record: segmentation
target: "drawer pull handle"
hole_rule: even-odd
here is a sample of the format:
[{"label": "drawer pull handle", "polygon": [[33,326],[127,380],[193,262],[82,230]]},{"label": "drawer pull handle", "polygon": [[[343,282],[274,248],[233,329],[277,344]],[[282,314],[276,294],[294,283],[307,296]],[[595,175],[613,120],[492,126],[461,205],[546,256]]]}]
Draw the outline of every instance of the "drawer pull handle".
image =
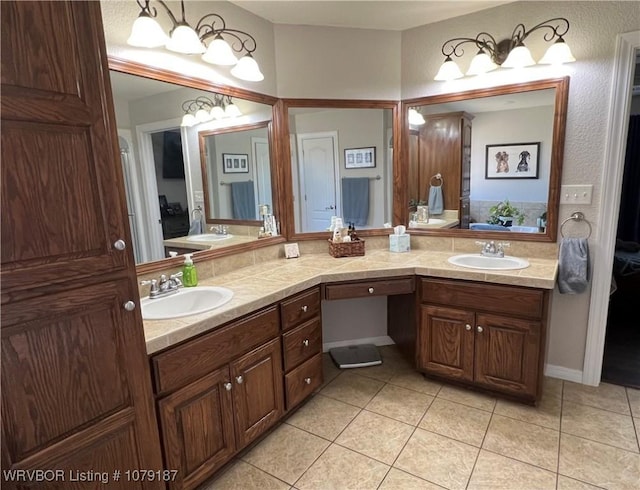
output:
[{"label": "drawer pull handle", "polygon": [[311,384],[311,379],[312,378],[308,377],[304,379],[304,381],[307,385]]},{"label": "drawer pull handle", "polygon": [[308,307],[307,305],[303,305],[301,308],[302,311],[306,313],[308,311]]},{"label": "drawer pull handle", "polygon": [[375,293],[374,292],[374,288],[373,287],[369,287],[371,288],[368,288],[368,292],[371,294]]},{"label": "drawer pull handle", "polygon": [[477,326],[477,331],[478,333],[482,333],[483,331],[483,327],[481,326]]},{"label": "drawer pull handle", "polygon": [[227,391],[231,391],[232,387],[232,383],[228,382],[225,382],[224,385],[225,390]]},{"label": "drawer pull handle", "polygon": [[242,376],[238,376],[236,377],[236,381],[238,384],[242,384],[243,382],[243,378]]},{"label": "drawer pull handle", "polygon": [[308,347],[309,345],[309,341],[310,340],[306,339],[302,341],[302,343],[304,347]]},{"label": "drawer pull handle", "polygon": [[465,327],[466,330],[469,331],[473,328],[472,327],[470,324],[466,324]]}]

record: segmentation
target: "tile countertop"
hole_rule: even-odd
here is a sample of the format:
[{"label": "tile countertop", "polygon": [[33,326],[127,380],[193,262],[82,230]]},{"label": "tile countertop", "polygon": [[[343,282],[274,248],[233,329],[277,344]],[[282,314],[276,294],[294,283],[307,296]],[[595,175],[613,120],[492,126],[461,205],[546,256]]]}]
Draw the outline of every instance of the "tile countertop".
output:
[{"label": "tile countertop", "polygon": [[220,248],[258,240],[258,237],[229,234],[231,235],[227,238],[209,241],[189,241],[187,236],[163,240],[163,245],[166,247],[174,247],[198,250],[207,250]]},{"label": "tile countertop", "polygon": [[322,283],[410,275],[414,275],[472,280],[493,283],[524,286],[545,289],[553,289],[558,271],[557,260],[533,258],[527,259],[531,265],[527,268],[518,270],[494,271],[464,268],[450,264],[446,259],[458,253],[415,250],[405,253],[393,253],[386,250],[372,250],[364,256],[347,258],[334,258],[327,254],[307,254],[295,259],[279,259],[248,267],[208,279],[200,281],[199,286],[224,286],[235,292],[232,300],[219,308],[200,314],[165,320],[145,320],[144,325],[147,353],[152,354],[309,288]]}]

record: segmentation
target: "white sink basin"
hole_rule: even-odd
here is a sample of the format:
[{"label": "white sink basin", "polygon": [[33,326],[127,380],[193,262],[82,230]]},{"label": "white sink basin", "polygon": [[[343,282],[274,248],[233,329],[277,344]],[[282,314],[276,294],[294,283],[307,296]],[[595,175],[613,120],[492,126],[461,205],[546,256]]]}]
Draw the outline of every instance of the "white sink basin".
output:
[{"label": "white sink basin", "polygon": [[152,298],[146,297],[141,300],[142,319],[149,320],[168,319],[197,314],[205,312],[214,309],[223,305],[231,300],[233,296],[233,292],[227,288],[210,286],[201,286],[190,288],[182,288],[178,292],[165,297],[157,298]]},{"label": "white sink basin", "polygon": [[449,258],[448,262],[455,265],[475,269],[508,270],[524,269],[530,265],[527,260],[511,256],[497,257],[489,257],[476,254],[464,254],[455,256]]},{"label": "white sink basin", "polygon": [[212,241],[216,241],[228,239],[234,236],[230,234],[225,235],[213,234],[201,234],[199,235],[191,235],[186,237],[187,241],[204,242]]}]

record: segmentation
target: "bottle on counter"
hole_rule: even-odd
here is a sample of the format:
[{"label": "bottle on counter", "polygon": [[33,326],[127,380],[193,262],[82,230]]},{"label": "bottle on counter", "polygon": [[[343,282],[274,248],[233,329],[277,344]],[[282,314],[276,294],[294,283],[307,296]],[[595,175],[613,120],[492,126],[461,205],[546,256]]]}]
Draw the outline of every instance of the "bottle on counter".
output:
[{"label": "bottle on counter", "polygon": [[185,259],[183,267],[183,271],[182,282],[185,287],[195,287],[198,283],[197,272],[192,260],[192,254],[185,254]]}]

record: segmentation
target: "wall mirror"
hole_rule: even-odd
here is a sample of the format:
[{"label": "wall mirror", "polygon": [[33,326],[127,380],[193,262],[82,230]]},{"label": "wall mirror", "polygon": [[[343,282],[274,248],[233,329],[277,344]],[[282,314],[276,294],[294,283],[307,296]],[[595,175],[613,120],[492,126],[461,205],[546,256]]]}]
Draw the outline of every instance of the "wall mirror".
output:
[{"label": "wall mirror", "polygon": [[[110,58],[110,73],[133,246],[139,273],[161,270],[184,259],[168,259],[169,252],[186,253],[195,252],[201,257],[223,255],[270,244],[283,238],[258,238],[258,205],[263,198],[268,200],[270,214],[278,212],[276,183],[272,180],[270,133],[275,98],[239,89],[213,85],[205,81]],[[250,181],[259,182],[260,196],[247,192],[240,197],[254,202],[237,202],[237,207],[251,209],[237,219],[231,212],[225,198],[219,196],[220,189],[231,182]],[[224,153],[232,158],[230,168],[223,168],[223,163],[203,160],[200,141],[209,134],[210,142],[204,139],[204,148],[210,147],[214,155],[216,146],[227,148]],[[213,119],[214,106],[226,112]],[[188,125],[182,124],[186,113],[193,117]],[[224,179],[213,172],[214,165]],[[225,111],[231,104],[233,111]],[[218,136],[224,140],[216,142]]]},{"label": "wall mirror", "polygon": [[393,221],[393,207],[394,157],[394,119],[399,103],[379,101],[296,100],[284,100],[288,138],[286,145],[290,152],[289,180],[291,184],[290,215],[290,236],[316,238],[319,232],[326,233],[330,225],[332,216],[342,217],[345,225],[351,223],[365,235],[374,233]]},{"label": "wall mirror", "polygon": [[561,176],[569,77],[407,100],[403,102],[405,184],[401,189],[406,219],[413,234],[450,234],[462,236],[504,239],[507,231],[511,240],[555,241],[557,230],[557,210],[559,202],[559,184]]}]

